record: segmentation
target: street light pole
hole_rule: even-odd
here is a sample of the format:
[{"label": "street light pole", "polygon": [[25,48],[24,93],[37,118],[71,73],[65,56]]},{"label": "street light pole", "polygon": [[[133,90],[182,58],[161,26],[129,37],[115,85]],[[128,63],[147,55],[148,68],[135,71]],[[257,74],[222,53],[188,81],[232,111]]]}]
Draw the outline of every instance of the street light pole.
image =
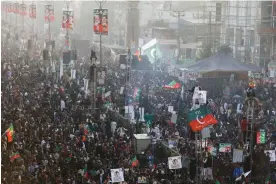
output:
[{"label": "street light pole", "polygon": [[180,54],[181,50],[180,45],[181,42],[180,37],[181,39],[180,34],[180,25],[181,17],[185,16],[185,12],[183,11],[173,11],[174,14],[173,15],[175,18],[176,16],[178,20],[178,24],[177,37],[177,52],[178,50],[177,55],[177,60],[178,64],[180,60]]},{"label": "street light pole", "polygon": [[[102,14],[103,10],[102,12],[103,4],[107,1],[95,1],[98,3],[100,11],[99,10],[100,14],[100,25],[102,25]],[[100,31],[100,65],[104,64],[102,62],[102,34]]]}]

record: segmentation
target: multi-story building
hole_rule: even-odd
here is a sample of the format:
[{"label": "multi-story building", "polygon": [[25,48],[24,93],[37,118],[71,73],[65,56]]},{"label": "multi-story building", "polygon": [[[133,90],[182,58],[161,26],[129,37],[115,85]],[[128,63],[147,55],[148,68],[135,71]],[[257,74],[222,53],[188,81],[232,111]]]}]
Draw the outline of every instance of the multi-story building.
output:
[{"label": "multi-story building", "polygon": [[256,38],[256,43],[257,47],[255,51],[256,53],[255,59],[257,63],[261,66],[263,66],[267,67],[268,63],[272,61],[272,62],[276,62],[276,56],[275,58],[276,48],[276,1],[260,1],[259,4],[260,10],[258,13],[259,18],[256,23],[256,30],[257,34]]},{"label": "multi-story building", "polygon": [[259,17],[258,16],[258,3],[260,2],[254,1],[222,1],[222,10],[221,33],[221,44],[228,44],[233,50],[233,56],[239,61],[244,62],[259,63],[254,59],[257,53],[256,52],[256,43],[255,45],[256,37],[256,21]]}]

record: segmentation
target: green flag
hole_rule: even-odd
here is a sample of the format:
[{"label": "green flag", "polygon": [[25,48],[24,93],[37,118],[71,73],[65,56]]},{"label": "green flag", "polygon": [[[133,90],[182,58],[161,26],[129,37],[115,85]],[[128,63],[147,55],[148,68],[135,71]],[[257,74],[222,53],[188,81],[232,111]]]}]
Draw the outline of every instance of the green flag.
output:
[{"label": "green flag", "polygon": [[142,55],[146,55],[149,59],[150,62],[153,63],[159,59],[162,58],[162,53],[158,44],[156,38],[152,40],[145,44],[142,48]]}]

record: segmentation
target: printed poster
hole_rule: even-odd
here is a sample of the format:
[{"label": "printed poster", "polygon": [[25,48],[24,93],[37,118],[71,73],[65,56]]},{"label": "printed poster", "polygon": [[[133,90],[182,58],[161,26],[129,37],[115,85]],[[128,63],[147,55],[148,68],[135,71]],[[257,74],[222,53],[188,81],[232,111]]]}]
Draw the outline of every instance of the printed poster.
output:
[{"label": "printed poster", "polygon": [[111,177],[112,183],[121,182],[125,181],[124,180],[124,172],[122,168],[117,168],[119,169],[111,169]]},{"label": "printed poster", "polygon": [[65,29],[73,30],[74,17],[74,13],[73,10],[65,10],[64,8],[63,13],[62,24],[62,28]]},{"label": "printed poster", "polygon": [[55,20],[54,13],[54,6],[52,5],[45,5],[45,15],[44,19],[45,17],[45,22],[53,22]]},{"label": "printed poster", "polygon": [[243,150],[235,149],[234,148],[233,155],[233,163],[239,163],[243,162]]},{"label": "printed poster", "polygon": [[93,29],[95,34],[109,35],[108,34],[108,9],[94,9],[94,18]]},{"label": "printed poster", "polygon": [[168,157],[168,163],[169,169],[181,169],[182,167],[181,156],[176,156],[174,157]]},{"label": "printed poster", "polygon": [[32,19],[36,19],[36,5],[30,5],[29,8],[29,17]]},{"label": "printed poster", "polygon": [[231,152],[231,144],[227,143],[220,143],[219,146],[219,152],[227,153]]},{"label": "printed poster", "polygon": [[22,16],[26,16],[27,14],[27,8],[26,4],[21,4],[20,7],[20,15]]},{"label": "printed poster", "polygon": [[275,150],[266,150],[263,152],[267,155],[269,155],[270,159],[271,162],[275,162],[276,161],[275,154]]}]

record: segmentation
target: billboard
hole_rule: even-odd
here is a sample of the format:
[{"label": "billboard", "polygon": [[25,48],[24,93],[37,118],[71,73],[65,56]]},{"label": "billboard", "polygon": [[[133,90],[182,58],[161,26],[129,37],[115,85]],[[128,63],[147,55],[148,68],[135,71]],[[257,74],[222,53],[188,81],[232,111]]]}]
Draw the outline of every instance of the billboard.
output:
[{"label": "billboard", "polygon": [[94,33],[97,34],[108,35],[108,9],[94,9],[94,15],[93,13],[94,18],[93,29],[94,29]]}]

